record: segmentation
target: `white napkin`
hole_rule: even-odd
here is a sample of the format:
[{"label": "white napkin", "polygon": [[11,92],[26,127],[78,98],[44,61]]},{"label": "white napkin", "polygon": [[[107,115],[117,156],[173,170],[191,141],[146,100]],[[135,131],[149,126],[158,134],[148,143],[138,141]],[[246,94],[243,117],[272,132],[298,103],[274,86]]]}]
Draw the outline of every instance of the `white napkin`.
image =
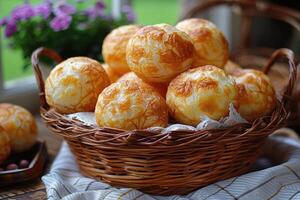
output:
[{"label": "white napkin", "polygon": [[57,157],[54,162],[49,174],[42,177],[42,180],[45,184],[49,200],[55,200],[59,199],[68,200],[152,200],[225,200],[232,200],[236,199],[243,200],[258,200],[271,199],[275,200],[290,199],[300,199],[300,154],[296,153],[289,161],[277,166],[262,170],[250,173],[237,177],[215,183],[184,196],[154,196],[146,194],[134,189],[126,188],[117,189],[109,185],[83,176],[79,172],[78,167],[71,152],[67,144],[63,143],[62,147]]},{"label": "white napkin", "polygon": [[[195,127],[187,125],[181,124],[172,124],[165,128],[159,127],[153,127],[147,129],[155,131],[159,130],[163,132],[176,131],[180,131],[178,130],[185,131],[207,130],[208,130],[216,128],[224,128],[232,126],[241,123],[248,123],[245,119],[241,117],[234,107],[233,104],[230,104],[229,109],[229,115],[218,121],[208,118],[210,117],[204,116],[200,116],[201,120],[201,122]],[[72,114],[67,115],[65,116],[69,118],[78,120],[82,122],[86,125],[95,125],[97,126],[94,112],[79,112]]]}]

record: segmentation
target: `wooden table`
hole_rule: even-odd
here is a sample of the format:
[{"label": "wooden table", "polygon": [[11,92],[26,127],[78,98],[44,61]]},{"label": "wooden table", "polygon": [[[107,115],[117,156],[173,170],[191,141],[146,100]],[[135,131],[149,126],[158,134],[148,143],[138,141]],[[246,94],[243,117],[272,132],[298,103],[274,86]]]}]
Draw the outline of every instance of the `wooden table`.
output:
[{"label": "wooden table", "polygon": [[[47,199],[45,188],[40,178],[39,179],[33,182],[28,183],[24,183],[20,185],[16,185],[15,187],[1,188],[0,189],[0,199],[14,200],[15,199],[19,200],[38,199]],[[40,117],[36,117],[39,130],[39,139],[45,140],[46,142],[47,147],[49,156],[49,159],[47,163],[46,168],[43,173],[44,175],[48,171],[60,147],[62,140],[63,139],[56,135],[51,133],[46,127],[43,122],[42,122]]]}]

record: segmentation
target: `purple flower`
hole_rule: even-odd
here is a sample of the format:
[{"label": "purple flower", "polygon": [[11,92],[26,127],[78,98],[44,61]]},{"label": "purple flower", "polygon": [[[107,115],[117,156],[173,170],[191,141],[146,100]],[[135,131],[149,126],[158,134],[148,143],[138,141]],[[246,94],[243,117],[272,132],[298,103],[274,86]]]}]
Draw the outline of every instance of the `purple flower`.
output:
[{"label": "purple flower", "polygon": [[68,15],[60,15],[53,18],[54,19],[50,22],[50,26],[54,31],[58,32],[56,31],[66,30],[69,26],[72,20],[72,17]]},{"label": "purple flower", "polygon": [[41,4],[40,4],[35,7],[34,8],[35,15],[39,15],[43,17],[45,19],[46,19],[50,16],[51,12],[51,7],[49,3],[43,3]]},{"label": "purple flower", "polygon": [[85,11],[85,13],[86,15],[91,18],[101,17],[105,15],[104,14],[102,11],[97,10],[93,7],[89,8]]},{"label": "purple flower", "polygon": [[102,10],[103,11],[106,7],[104,2],[102,1],[97,1],[95,5],[95,8],[98,10]]},{"label": "purple flower", "polygon": [[6,24],[5,35],[7,37],[11,37],[17,30],[16,22],[12,19],[11,19],[9,20],[8,20]]},{"label": "purple flower", "polygon": [[131,7],[128,5],[124,5],[122,8],[122,12],[125,13],[126,16],[128,21],[132,21],[131,22],[135,20],[136,17],[134,11],[133,13],[132,7]]},{"label": "purple flower", "polygon": [[100,17],[104,17],[104,13],[105,5],[103,1],[97,1],[94,7],[91,7],[86,10],[85,13],[88,17],[93,18]]},{"label": "purple flower", "polygon": [[11,15],[14,20],[25,20],[30,18],[34,16],[35,14],[33,9],[31,5],[29,4],[23,4],[25,5],[18,6],[12,11]]},{"label": "purple flower", "polygon": [[65,15],[70,15],[76,12],[76,11],[75,7],[69,4],[68,4],[62,3],[64,4],[59,4],[55,7],[54,12],[56,16]]},{"label": "purple flower", "polygon": [[7,24],[8,20],[8,19],[9,18],[5,17],[1,19],[0,22],[0,26],[3,26]]},{"label": "purple flower", "polygon": [[126,16],[128,21],[132,22],[135,21],[136,17],[134,13],[132,11],[131,13],[127,13]]}]

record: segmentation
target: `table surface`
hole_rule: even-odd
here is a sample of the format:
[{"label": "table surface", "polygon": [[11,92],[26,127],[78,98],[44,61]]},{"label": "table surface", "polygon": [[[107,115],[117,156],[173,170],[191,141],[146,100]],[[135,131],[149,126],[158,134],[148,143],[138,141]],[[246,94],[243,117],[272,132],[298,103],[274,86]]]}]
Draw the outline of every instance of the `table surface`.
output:
[{"label": "table surface", "polygon": [[[4,188],[0,188],[0,199],[14,200],[15,199],[19,200],[38,199],[42,200],[43,199],[47,199],[45,188],[40,178],[32,182],[28,183],[24,183],[20,185],[16,185],[15,187]],[[41,118],[36,116],[39,133],[39,139],[47,141],[46,142],[47,148],[49,156],[49,159],[47,163],[46,168],[43,173],[44,175],[48,171],[60,147],[62,140],[62,138],[50,132],[41,120]]]}]

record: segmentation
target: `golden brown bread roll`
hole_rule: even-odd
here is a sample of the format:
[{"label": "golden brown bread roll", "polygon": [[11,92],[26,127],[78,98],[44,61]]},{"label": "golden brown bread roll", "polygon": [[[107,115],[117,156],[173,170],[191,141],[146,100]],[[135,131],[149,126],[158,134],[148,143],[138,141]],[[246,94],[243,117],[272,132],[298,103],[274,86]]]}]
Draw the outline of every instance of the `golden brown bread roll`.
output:
[{"label": "golden brown bread roll", "polygon": [[226,63],[228,59],[229,53],[228,43],[222,32],[211,22],[203,19],[191,18],[192,19],[187,19],[180,22],[176,25],[176,28],[187,33],[191,37],[196,50],[196,54],[193,65],[197,67],[205,65],[213,65],[222,68]]},{"label": "golden brown bread roll", "polygon": [[107,74],[109,78],[111,83],[113,83],[117,81],[120,77],[121,76],[114,71],[113,70],[108,64],[104,63],[103,65],[102,63],[102,66]]},{"label": "golden brown bread roll", "polygon": [[120,77],[118,81],[125,80],[132,80],[140,82],[143,82],[149,84],[151,86],[165,98],[166,96],[167,89],[168,87],[168,83],[149,83],[145,82],[141,79],[133,72],[128,72],[130,73],[127,73]]},{"label": "golden brown bread roll", "polygon": [[29,149],[33,146],[36,141],[37,135],[37,128],[35,120],[31,113],[25,109],[19,106],[6,103],[2,103],[0,106],[0,125],[5,131],[8,135],[10,139],[11,147],[13,152],[17,152],[17,153],[25,151]]},{"label": "golden brown bread roll", "polygon": [[239,94],[238,97],[238,102],[239,106],[238,111],[245,119],[249,121],[253,121],[258,118],[270,113],[274,108],[276,104],[276,97],[274,89],[270,80],[267,75],[260,71],[250,69],[252,70],[243,70],[243,74],[235,78],[237,85]]},{"label": "golden brown bread roll", "polygon": [[230,77],[221,69],[211,65],[207,65],[197,68],[191,69],[181,74],[171,81],[167,91],[166,100],[168,106],[171,114],[178,122],[195,126],[201,122],[201,117],[207,116],[214,120],[218,120],[228,115],[230,103],[235,104],[235,99],[237,95],[237,89],[234,80]]},{"label": "golden brown bread roll", "polygon": [[109,34],[106,37],[103,42],[102,50],[102,54],[105,62],[106,63],[117,73],[121,75],[130,71],[126,60],[126,50],[127,44],[129,40],[141,27],[137,25],[124,25],[126,26],[121,26],[115,29]]},{"label": "golden brown bread roll", "polygon": [[178,74],[190,68],[194,55],[194,47],[191,40],[187,34],[167,24],[160,24],[156,25],[146,26],[140,29],[130,40],[127,46],[127,62],[131,70],[136,73],[139,77],[148,82],[154,82],[163,83],[168,82]]},{"label": "golden brown bread roll", "polygon": [[102,91],[106,87],[110,84],[109,78],[102,66],[95,60],[85,57],[74,57],[66,60],[56,66],[51,72],[45,83],[45,91],[47,103],[61,113],[67,114],[71,113],[82,112],[94,111],[98,96]]},{"label": "golden brown bread roll", "polygon": [[2,127],[0,125],[0,165],[7,159],[10,154],[11,150],[10,140],[8,135]]},{"label": "golden brown bread roll", "polygon": [[236,63],[230,60],[227,60],[229,61],[225,64],[224,69],[224,71],[230,75],[237,76],[242,74],[243,69]]},{"label": "golden brown bread roll", "polygon": [[164,99],[153,88],[148,85],[144,83],[131,80],[122,80],[112,84],[104,90],[99,96],[95,111],[96,119],[97,124],[101,127],[110,127],[123,129],[127,130],[142,129],[159,126],[164,128],[168,122],[168,110]]}]

